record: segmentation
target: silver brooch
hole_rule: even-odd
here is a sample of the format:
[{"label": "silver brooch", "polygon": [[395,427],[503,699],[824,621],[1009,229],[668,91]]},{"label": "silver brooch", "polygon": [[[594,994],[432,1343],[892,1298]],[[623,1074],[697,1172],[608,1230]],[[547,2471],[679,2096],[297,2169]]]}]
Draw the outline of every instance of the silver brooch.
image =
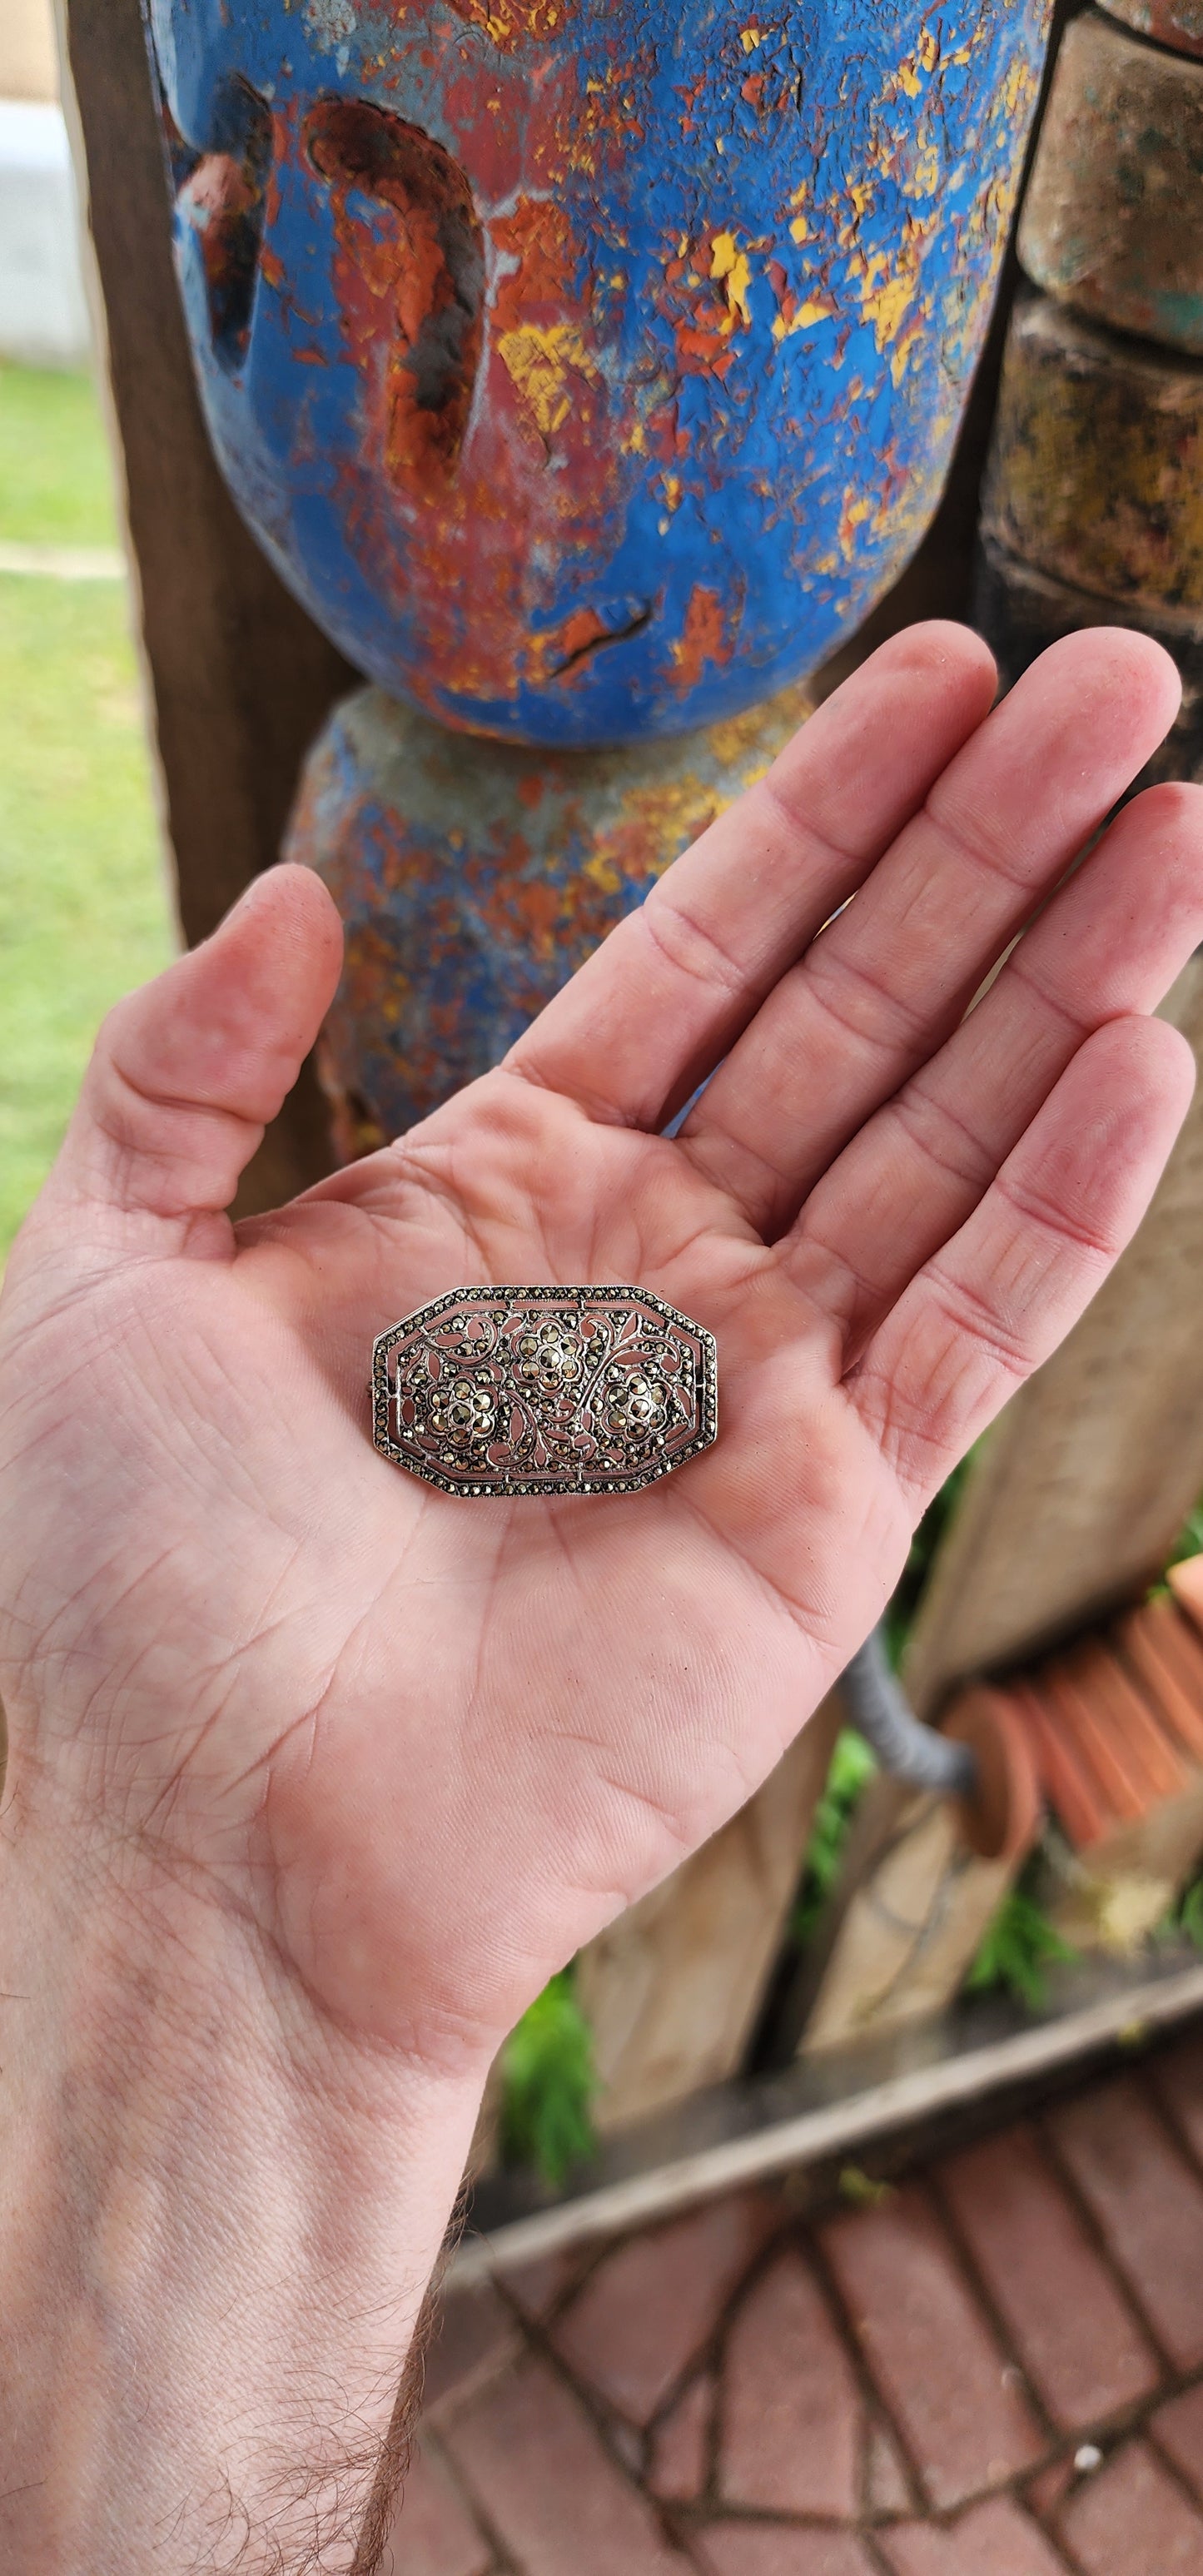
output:
[{"label": "silver brooch", "polygon": [[383,1456],[444,1493],[474,1497],[637,1492],[712,1446],[717,1437],[717,1353],[714,1337],[661,1298],[640,1287],[460,1287],[422,1307],[379,1337],[373,1350],[373,1443]]}]

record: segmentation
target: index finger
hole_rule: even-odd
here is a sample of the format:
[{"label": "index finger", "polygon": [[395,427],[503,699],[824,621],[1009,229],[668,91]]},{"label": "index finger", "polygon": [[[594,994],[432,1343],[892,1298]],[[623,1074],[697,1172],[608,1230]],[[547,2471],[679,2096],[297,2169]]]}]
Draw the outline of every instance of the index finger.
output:
[{"label": "index finger", "polygon": [[804,725],[767,774],[701,836],[539,1017],[506,1059],[506,1069],[579,1102],[597,1120],[657,1130],[712,1070],[783,974],[879,860],[993,705],[997,673],[987,647],[965,628],[933,621],[889,640]]}]

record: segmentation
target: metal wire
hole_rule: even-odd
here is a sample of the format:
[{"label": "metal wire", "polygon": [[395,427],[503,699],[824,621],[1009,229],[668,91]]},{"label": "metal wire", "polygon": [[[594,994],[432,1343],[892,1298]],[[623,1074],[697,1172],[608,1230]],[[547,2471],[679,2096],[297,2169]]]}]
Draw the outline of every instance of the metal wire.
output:
[{"label": "metal wire", "polygon": [[839,1685],[849,1722],[865,1737],[886,1772],[915,1787],[970,1798],[978,1787],[978,1767],[971,1748],[929,1728],[915,1716],[888,1662],[882,1627],[877,1628],[846,1669]]}]

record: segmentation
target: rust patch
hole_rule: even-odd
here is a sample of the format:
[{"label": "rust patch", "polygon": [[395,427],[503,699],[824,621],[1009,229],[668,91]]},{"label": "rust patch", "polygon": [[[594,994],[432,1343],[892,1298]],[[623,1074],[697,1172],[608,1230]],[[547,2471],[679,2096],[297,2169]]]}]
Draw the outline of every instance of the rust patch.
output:
[{"label": "rust patch", "polygon": [[696,687],[706,666],[722,667],[731,660],[733,649],[733,638],[729,630],[727,608],[719,592],[696,584],[690,596],[680,637],[672,644],[673,684],[682,695]]},{"label": "rust patch", "polygon": [[[330,99],[319,102],[305,120],[303,139],[310,163],[333,190],[339,254],[337,281],[346,332],[363,353],[365,387],[375,387],[384,409],[384,452],[389,471],[400,480],[425,487],[453,473],[462,448],[481,351],[484,264],[481,232],[467,176],[441,145],[420,129],[367,102]],[[381,307],[391,303],[395,328],[386,348],[383,374],[368,363],[368,352],[379,343]],[[369,202],[362,211],[351,202],[356,195]]]},{"label": "rust patch", "polygon": [[[232,83],[222,104],[221,123],[225,129],[218,147],[187,159],[191,164],[178,191],[177,210],[197,236],[205,277],[214,352],[227,369],[240,367],[248,347],[255,290],[261,262],[268,192],[273,160],[271,113],[265,101],[243,80]],[[181,139],[171,131],[168,140],[178,158]]]}]

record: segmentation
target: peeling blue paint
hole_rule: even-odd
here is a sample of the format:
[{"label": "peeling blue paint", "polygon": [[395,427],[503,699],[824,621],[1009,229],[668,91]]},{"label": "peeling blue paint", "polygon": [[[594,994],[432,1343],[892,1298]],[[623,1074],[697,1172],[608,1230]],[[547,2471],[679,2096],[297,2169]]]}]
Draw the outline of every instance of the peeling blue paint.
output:
[{"label": "peeling blue paint", "polygon": [[307,0],[150,0],[159,67],[172,123],[180,272],[205,404],[219,457],[241,507],[294,591],[361,669],[446,723],[552,745],[620,741],[705,723],[763,697],[824,659],[896,577],[930,523],[981,344],[1044,59],[1048,0],[776,0],[764,8],[682,0],[671,26],[643,0]]}]

